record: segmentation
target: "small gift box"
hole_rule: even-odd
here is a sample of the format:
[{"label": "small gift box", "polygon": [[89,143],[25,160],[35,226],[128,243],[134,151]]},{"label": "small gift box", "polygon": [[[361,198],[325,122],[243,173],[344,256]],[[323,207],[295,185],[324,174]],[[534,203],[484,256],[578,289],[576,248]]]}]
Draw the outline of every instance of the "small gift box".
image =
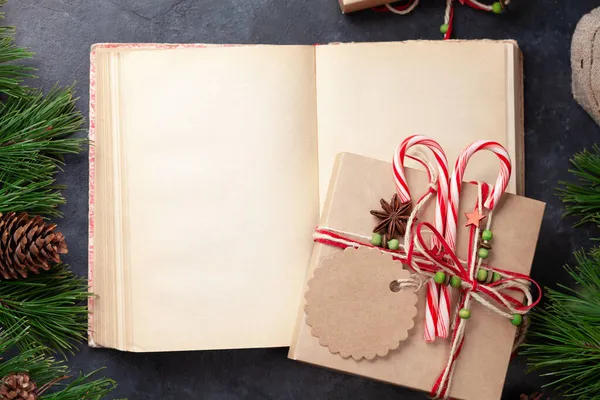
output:
[{"label": "small gift box", "polygon": [[379,6],[386,4],[390,2],[389,0],[338,0],[343,13],[347,13],[366,9]]},{"label": "small gift box", "polygon": [[[433,198],[416,213],[416,220],[407,221],[410,209],[402,217],[385,219],[395,213],[402,213],[402,204],[393,196],[398,190],[398,175],[388,163],[345,152],[337,157],[319,227],[307,278],[307,284],[288,358],[432,393],[433,397],[481,400],[499,400],[501,396],[508,365],[518,331],[523,328],[521,311],[532,304],[531,296],[519,307],[525,296],[510,285],[527,285],[545,205],[538,201],[505,193],[494,207],[492,229],[484,231],[485,221],[493,216],[476,210],[490,193],[491,186],[464,183],[459,189],[460,197],[457,213],[455,256],[462,260],[470,260],[467,249],[476,250],[471,256],[481,263],[471,282],[465,274],[462,279],[449,273],[440,274],[427,267],[430,258],[451,266],[451,255],[431,252],[431,258],[421,249],[422,266],[427,273],[420,277],[402,261],[411,246],[401,249],[404,238],[392,239],[393,230],[413,229],[415,237],[422,236],[421,245],[430,238],[426,233],[439,217],[432,182],[439,182],[440,177],[430,177],[424,172],[407,168],[404,173],[415,207],[418,199],[430,192]],[[434,280],[444,286],[451,315],[446,338],[435,338],[440,328],[426,341],[427,324],[431,324],[430,286],[435,287]],[[474,223],[481,222],[479,243],[473,244]],[[445,296],[435,292],[435,304]],[[513,319],[504,302],[516,313]],[[496,294],[508,286],[508,294]],[[451,247],[445,242],[436,249]],[[382,244],[388,249],[374,248]],[[440,390],[440,382],[448,390]]]}]

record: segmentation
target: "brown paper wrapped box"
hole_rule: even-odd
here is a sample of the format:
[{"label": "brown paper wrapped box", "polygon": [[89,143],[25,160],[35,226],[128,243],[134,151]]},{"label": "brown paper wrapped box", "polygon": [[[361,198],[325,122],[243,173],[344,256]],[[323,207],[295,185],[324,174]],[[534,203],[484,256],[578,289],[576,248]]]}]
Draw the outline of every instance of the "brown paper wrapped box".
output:
[{"label": "brown paper wrapped box", "polygon": [[366,9],[379,6],[390,3],[390,0],[338,0],[343,13],[347,13]]},{"label": "brown paper wrapped box", "polygon": [[[428,392],[446,364],[449,352],[449,339],[441,339],[429,344],[423,340],[425,296],[426,290],[420,290],[417,304],[418,312],[408,338],[386,356],[368,360],[343,359],[339,354],[333,354],[311,334],[311,327],[306,324],[303,298],[288,358]],[[458,360],[449,396],[453,398],[469,400],[500,400],[517,328],[509,321],[475,302],[471,307],[472,315],[467,325],[464,347]],[[344,153],[337,156],[321,221],[321,226],[369,237],[377,220],[368,211],[379,208],[380,198],[390,199],[395,190],[391,164],[357,155]],[[538,201],[506,193],[494,212],[493,230],[494,234],[493,247],[488,262],[494,267],[529,275],[537,241],[545,204]],[[461,192],[457,244],[457,255],[465,260],[468,239],[464,213],[473,210],[477,194],[477,186],[465,183]],[[340,249],[315,243],[307,278],[311,278],[316,268]],[[407,169],[407,178],[412,195],[418,197],[427,190],[428,182],[425,172]],[[434,205],[431,201],[423,212],[421,220],[433,221]],[[451,308],[453,312],[456,302],[454,298]]]}]

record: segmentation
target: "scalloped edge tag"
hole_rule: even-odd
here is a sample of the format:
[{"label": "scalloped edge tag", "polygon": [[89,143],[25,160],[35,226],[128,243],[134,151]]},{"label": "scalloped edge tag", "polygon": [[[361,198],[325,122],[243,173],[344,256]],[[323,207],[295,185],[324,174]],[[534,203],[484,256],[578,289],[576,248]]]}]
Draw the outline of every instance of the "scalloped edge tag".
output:
[{"label": "scalloped edge tag", "polygon": [[406,289],[395,292],[391,290],[391,283],[396,280],[410,278],[410,272],[404,268],[401,262],[393,260],[391,255],[382,253],[379,249],[361,248],[348,248],[323,261],[309,281],[305,297],[306,322],[311,328],[311,334],[319,339],[320,344],[328,348],[330,352],[345,358],[351,357],[358,361],[362,359],[373,360],[378,356],[383,357],[400,346],[401,342],[407,339],[410,331],[415,325],[414,319],[417,314],[418,295],[412,290]]}]

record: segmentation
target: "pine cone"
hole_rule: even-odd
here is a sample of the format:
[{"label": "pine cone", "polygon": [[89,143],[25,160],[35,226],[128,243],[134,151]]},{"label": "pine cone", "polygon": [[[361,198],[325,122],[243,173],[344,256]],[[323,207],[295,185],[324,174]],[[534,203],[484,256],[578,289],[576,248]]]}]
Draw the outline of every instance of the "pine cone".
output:
[{"label": "pine cone", "polygon": [[13,400],[37,400],[38,398],[36,385],[30,378],[29,373],[18,373],[14,374],[10,374],[2,379],[2,384],[0,387],[0,399]]},{"label": "pine cone", "polygon": [[38,216],[31,218],[25,213],[18,214],[11,212],[0,216],[0,274],[5,279],[11,279],[26,278],[29,273],[39,274],[40,269],[49,270],[52,263],[60,263],[60,254],[68,253],[63,233],[55,232],[56,224],[46,224],[44,220]]}]

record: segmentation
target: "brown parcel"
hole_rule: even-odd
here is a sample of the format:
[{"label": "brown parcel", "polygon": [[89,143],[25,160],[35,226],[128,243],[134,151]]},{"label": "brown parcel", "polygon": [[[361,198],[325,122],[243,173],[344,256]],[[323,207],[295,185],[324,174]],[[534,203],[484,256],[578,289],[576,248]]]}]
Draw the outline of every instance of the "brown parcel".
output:
[{"label": "brown parcel", "polygon": [[[435,343],[427,344],[423,339],[425,291],[421,289],[417,303],[418,311],[414,327],[399,348],[386,356],[368,360],[356,361],[351,358],[345,359],[320,345],[318,339],[311,335],[311,328],[305,323],[304,299],[299,311],[297,324],[289,353],[289,358],[428,392],[446,363],[449,351],[449,339],[438,339]],[[460,399],[500,400],[516,329],[508,320],[475,303],[471,308],[472,316],[468,323],[463,350],[458,361],[449,396]],[[368,211],[378,208],[380,198],[390,199],[395,190],[391,164],[357,155],[344,153],[337,156],[320,225],[337,230],[369,237],[377,220]],[[492,229],[494,233],[493,245],[488,265],[529,275],[545,206],[542,202],[506,193],[494,213]],[[467,236],[464,213],[473,210],[477,193],[476,185],[465,184],[462,189],[459,214],[457,253],[460,258],[465,259]],[[407,168],[407,177],[412,196],[417,198],[426,191],[428,185],[425,173]],[[315,268],[340,249],[315,243],[307,277],[311,278]],[[420,220],[432,220],[434,206],[431,201]],[[451,310],[457,302],[453,301]]]},{"label": "brown parcel", "polygon": [[390,3],[390,0],[338,0],[343,13],[345,13],[362,10]]}]

